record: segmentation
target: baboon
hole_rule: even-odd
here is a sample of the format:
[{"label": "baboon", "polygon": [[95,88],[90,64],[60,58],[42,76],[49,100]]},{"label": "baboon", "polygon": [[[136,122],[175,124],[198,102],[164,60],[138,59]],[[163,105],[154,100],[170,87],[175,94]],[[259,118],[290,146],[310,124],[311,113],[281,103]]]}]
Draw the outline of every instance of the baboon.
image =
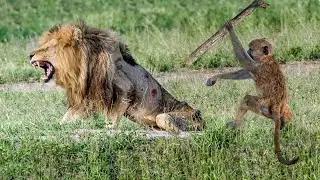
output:
[{"label": "baboon", "polygon": [[292,113],[288,103],[288,98],[286,86],[285,77],[278,62],[275,59],[273,46],[264,38],[252,40],[249,44],[249,50],[246,52],[234,31],[231,23],[227,23],[226,27],[230,34],[234,52],[236,57],[239,61],[243,69],[235,72],[220,74],[212,77],[207,81],[206,85],[211,86],[215,83],[217,79],[247,79],[251,78],[254,80],[258,95],[254,96],[250,95],[246,95],[239,106],[235,121],[229,122],[226,125],[233,127],[239,127],[242,123],[244,117],[248,110],[264,116],[271,119],[275,122],[274,138],[275,148],[275,152],[279,161],[284,164],[288,165],[295,164],[299,158],[297,157],[291,160],[286,160],[282,155],[280,147],[280,129],[284,126],[285,122],[292,119]]}]

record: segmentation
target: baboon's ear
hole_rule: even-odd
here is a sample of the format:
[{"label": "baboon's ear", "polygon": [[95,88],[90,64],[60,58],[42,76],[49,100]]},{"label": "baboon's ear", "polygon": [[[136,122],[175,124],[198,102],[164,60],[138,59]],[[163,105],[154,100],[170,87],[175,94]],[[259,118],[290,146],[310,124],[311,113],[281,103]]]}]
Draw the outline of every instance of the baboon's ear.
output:
[{"label": "baboon's ear", "polygon": [[269,47],[268,46],[264,46],[263,49],[263,53],[266,55],[270,54],[269,53]]},{"label": "baboon's ear", "polygon": [[79,45],[82,41],[83,35],[82,37],[82,32],[79,28],[75,28],[73,32],[73,36],[74,42],[75,45]]}]

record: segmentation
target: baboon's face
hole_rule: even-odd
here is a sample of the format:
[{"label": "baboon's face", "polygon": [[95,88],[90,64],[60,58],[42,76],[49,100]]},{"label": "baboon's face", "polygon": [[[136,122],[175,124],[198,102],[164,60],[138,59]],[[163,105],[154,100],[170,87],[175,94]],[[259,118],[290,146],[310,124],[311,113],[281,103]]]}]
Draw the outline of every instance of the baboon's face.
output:
[{"label": "baboon's face", "polygon": [[251,57],[252,59],[256,61],[260,61],[263,57],[271,55],[273,55],[273,49],[271,44],[263,38],[261,39],[256,39],[250,42],[249,44],[249,48],[248,53]]},{"label": "baboon's face", "polygon": [[55,69],[56,55],[56,51],[57,45],[58,43],[56,39],[52,39],[47,42],[43,43],[41,47],[38,49],[32,52],[29,56],[30,63],[35,67],[41,67],[45,72],[44,79],[43,77],[44,82],[47,82],[52,79]]}]

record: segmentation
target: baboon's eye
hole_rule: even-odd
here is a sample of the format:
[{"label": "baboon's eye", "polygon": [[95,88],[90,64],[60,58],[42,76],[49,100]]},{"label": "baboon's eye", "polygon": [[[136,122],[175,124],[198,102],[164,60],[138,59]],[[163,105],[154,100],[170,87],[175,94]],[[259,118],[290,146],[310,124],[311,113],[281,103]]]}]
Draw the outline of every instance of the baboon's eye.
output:
[{"label": "baboon's eye", "polygon": [[263,48],[263,52],[266,56],[267,54],[268,56],[269,52],[268,46],[264,46]]}]

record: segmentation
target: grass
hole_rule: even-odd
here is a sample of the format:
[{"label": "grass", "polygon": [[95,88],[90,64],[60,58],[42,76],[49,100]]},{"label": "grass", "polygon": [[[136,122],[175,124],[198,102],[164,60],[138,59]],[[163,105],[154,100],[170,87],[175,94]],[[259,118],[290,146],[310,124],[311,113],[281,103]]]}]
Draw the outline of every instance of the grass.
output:
[{"label": "grass", "polygon": [[[1,64],[0,71],[0,84],[39,80],[41,72],[33,71],[27,61],[27,57],[31,50],[37,47],[36,41],[41,33],[48,30],[52,25],[60,23],[73,23],[80,19],[84,20],[90,25],[103,28],[110,28],[120,33],[140,64],[152,72],[175,71],[185,66],[185,59],[194,49],[215,32],[228,20],[249,4],[251,0],[239,1],[201,0],[197,1],[186,0],[164,1],[131,0],[117,1],[86,1],[74,0],[66,2],[60,0],[56,1],[50,0],[46,1],[34,0],[27,1],[13,0],[2,0],[0,4],[0,11],[6,13],[0,13],[0,60]],[[288,0],[279,1],[269,0],[271,6],[265,10],[259,9],[246,19],[237,29],[240,37],[245,45],[254,38],[266,37],[276,45],[277,58],[282,62],[298,60],[314,60],[320,58],[320,36],[318,32],[320,19],[318,8],[320,4],[319,0],[310,0],[295,2]],[[237,66],[233,58],[228,38],[224,38],[211,53],[207,54],[192,67],[196,69],[232,66]]]},{"label": "grass", "polygon": [[153,139],[139,136],[133,131],[143,129],[125,119],[121,121],[121,130],[132,130],[131,134],[125,135],[109,136],[102,134],[85,134],[82,140],[76,141],[71,136],[79,129],[104,129],[104,116],[93,117],[87,120],[63,126],[59,126],[58,122],[65,112],[65,103],[63,94],[59,92],[0,92],[0,112],[1,116],[0,135],[0,179],[20,178],[37,179],[76,179],[219,179],[317,179],[320,175],[320,133],[319,129],[320,111],[319,106],[320,102],[319,89],[316,85],[320,83],[320,73],[314,73],[310,75],[289,76],[288,83],[290,92],[290,104],[295,114],[294,119],[290,125],[282,131],[282,149],[288,158],[295,156],[301,156],[298,164],[290,167],[284,166],[278,163],[273,151],[273,123],[266,119],[252,114],[246,115],[246,122],[243,128],[237,131],[225,128],[225,123],[233,119],[237,105],[243,95],[253,89],[253,84],[249,81],[222,81],[212,88],[204,88],[202,82],[196,79],[171,80],[163,85],[179,99],[184,99],[201,110],[207,125],[204,135],[194,135],[189,138]]}]

